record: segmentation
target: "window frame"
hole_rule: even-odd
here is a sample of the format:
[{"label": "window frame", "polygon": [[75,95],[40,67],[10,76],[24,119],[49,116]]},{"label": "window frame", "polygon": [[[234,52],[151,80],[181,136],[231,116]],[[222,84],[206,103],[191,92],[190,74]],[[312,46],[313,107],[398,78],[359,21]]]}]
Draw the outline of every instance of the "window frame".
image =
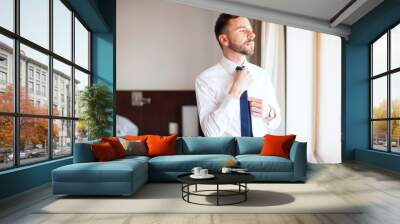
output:
[{"label": "window frame", "polygon": [[[89,78],[88,86],[92,86],[91,51],[92,48],[91,43],[92,31],[78,14],[72,8],[65,0],[59,0],[71,13],[70,24],[71,22],[71,59],[68,59],[54,52],[53,45],[54,41],[53,36],[54,29],[53,28],[54,21],[53,12],[53,0],[48,0],[49,4],[49,47],[48,49],[27,39],[20,35],[20,0],[14,0],[13,3],[14,16],[13,21],[14,30],[12,31],[0,26],[0,34],[13,40],[13,61],[11,73],[14,83],[14,91],[13,95],[14,108],[13,112],[4,112],[0,111],[0,116],[8,117],[9,115],[13,120],[13,150],[14,156],[13,166],[10,167],[0,168],[0,172],[25,166],[41,163],[52,160],[56,160],[68,157],[73,156],[75,139],[75,123],[80,119],[75,114],[75,109],[73,106],[70,116],[59,116],[53,115],[53,59],[63,63],[71,67],[71,91],[72,95],[71,104],[74,105],[75,101],[75,90],[74,85],[75,79],[75,69],[87,74]],[[20,45],[22,44],[48,56],[49,60],[48,67],[48,77],[47,84],[45,88],[48,93],[44,92],[48,97],[48,113],[45,115],[21,113],[20,108]],[[20,119],[25,117],[28,118],[43,118],[47,119],[48,125],[48,130],[47,143],[48,157],[40,161],[31,163],[21,164],[20,157],[19,143],[20,139]],[[71,121],[72,128],[71,139],[71,153],[67,155],[57,156],[53,155],[54,150],[53,143],[53,121],[62,120]],[[75,63],[75,18],[81,23],[88,32],[88,70]],[[36,68],[33,72],[34,87],[36,83]],[[27,79],[26,81],[30,80],[30,73],[26,74]],[[41,76],[39,76],[39,83],[41,83]]]},{"label": "window frame", "polygon": [[[389,153],[398,155],[400,152],[393,152],[392,149],[392,121],[400,120],[400,117],[392,117],[392,111],[391,86],[391,82],[392,76],[399,72],[400,72],[400,67],[395,68],[391,70],[391,30],[396,27],[400,25],[400,21],[398,21],[389,27],[383,32],[379,35],[368,44],[369,50],[369,99],[369,133],[369,149],[375,151]],[[386,83],[387,91],[386,95],[387,99],[387,103],[386,107],[387,113],[386,118],[373,118],[373,82],[374,80],[382,77],[386,77]],[[374,75],[373,72],[373,44],[386,34],[387,36],[387,60],[386,71],[382,73]],[[381,150],[374,148],[373,123],[375,121],[386,121],[387,130],[386,131],[387,138],[386,139],[386,151]]]}]

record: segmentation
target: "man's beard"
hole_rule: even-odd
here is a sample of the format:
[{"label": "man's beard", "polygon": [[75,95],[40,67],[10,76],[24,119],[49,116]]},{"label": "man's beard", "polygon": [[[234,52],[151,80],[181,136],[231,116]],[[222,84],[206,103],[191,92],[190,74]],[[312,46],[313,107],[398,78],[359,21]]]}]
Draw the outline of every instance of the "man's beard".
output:
[{"label": "man's beard", "polygon": [[251,42],[255,42],[253,41],[248,41],[242,44],[243,45],[238,45],[234,43],[230,42],[228,48],[229,48],[234,51],[238,53],[240,53],[244,55],[249,56],[253,55],[254,51],[254,44],[253,47],[249,46],[247,46],[245,45]]}]

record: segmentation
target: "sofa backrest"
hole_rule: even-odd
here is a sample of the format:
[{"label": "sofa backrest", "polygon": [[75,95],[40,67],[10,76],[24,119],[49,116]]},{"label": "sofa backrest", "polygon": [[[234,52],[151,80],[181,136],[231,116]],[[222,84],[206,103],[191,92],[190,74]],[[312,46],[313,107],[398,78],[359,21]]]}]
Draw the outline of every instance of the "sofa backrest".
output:
[{"label": "sofa backrest", "polygon": [[191,155],[200,154],[220,154],[235,155],[235,139],[232,137],[181,137],[181,142],[177,144],[177,154],[187,154]]},{"label": "sofa backrest", "polygon": [[94,140],[92,141],[83,142],[79,143],[75,143],[74,151],[73,156],[73,163],[77,163],[94,162],[96,161],[94,155],[91,150],[91,145],[100,143],[100,140]]},{"label": "sofa backrest", "polygon": [[236,137],[236,155],[251,154],[259,154],[263,146],[263,137]]}]

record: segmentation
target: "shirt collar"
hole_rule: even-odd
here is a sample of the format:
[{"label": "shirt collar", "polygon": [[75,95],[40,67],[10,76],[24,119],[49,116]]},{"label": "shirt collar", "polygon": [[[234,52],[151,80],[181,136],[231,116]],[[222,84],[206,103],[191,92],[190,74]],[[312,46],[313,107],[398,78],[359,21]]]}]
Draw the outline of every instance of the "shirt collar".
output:
[{"label": "shirt collar", "polygon": [[248,67],[248,63],[246,57],[245,58],[242,64],[237,64],[223,56],[220,62],[220,63],[229,74],[233,74],[237,66],[243,66]]}]

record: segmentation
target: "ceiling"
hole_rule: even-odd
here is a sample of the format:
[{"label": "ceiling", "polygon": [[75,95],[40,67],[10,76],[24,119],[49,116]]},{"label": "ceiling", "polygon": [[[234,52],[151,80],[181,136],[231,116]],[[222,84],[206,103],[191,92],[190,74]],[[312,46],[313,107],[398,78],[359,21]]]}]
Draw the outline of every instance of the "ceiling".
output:
[{"label": "ceiling", "polygon": [[258,19],[280,24],[321,32],[327,33],[344,37],[349,37],[351,30],[351,25],[357,21],[378,5],[384,0],[172,0],[175,2],[212,10],[245,16],[251,18]]}]

